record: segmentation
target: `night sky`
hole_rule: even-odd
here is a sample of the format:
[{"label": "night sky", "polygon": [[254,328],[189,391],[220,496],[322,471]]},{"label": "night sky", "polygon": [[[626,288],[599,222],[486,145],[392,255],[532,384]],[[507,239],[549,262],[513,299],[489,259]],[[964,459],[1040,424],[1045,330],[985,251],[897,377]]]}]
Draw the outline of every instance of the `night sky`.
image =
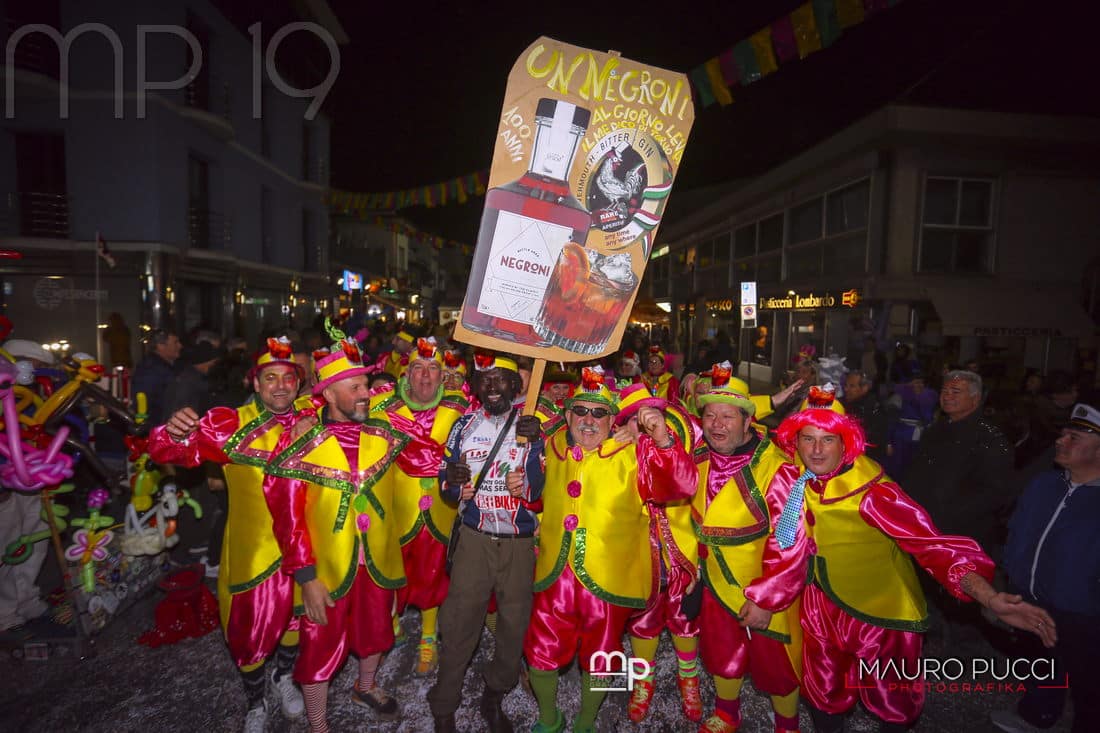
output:
[{"label": "night sky", "polygon": [[[369,193],[427,184],[488,167],[508,71],[519,54],[540,34],[596,50],[614,49],[640,62],[686,72],[801,4],[796,0],[733,0],[726,2],[519,3],[475,2],[375,4],[352,0],[329,0],[352,42],[342,49],[342,69],[325,108],[332,120],[333,186]],[[906,0],[846,31],[831,48],[793,62],[748,87],[733,87],[733,106],[699,108],[676,184],[679,191],[760,174],[890,101],[1014,111],[1100,116],[1100,98],[1095,81],[1097,22],[1084,3],[1041,5],[1035,2],[976,0]],[[475,240],[482,198],[461,206],[405,209],[402,213],[424,230],[470,243]]]}]

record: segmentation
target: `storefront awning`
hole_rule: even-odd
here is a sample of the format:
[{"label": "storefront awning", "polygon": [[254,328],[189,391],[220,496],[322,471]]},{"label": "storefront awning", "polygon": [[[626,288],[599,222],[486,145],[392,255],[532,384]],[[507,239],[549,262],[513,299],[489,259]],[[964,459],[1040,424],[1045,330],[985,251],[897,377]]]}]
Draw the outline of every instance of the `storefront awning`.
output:
[{"label": "storefront awning", "polygon": [[1044,336],[1078,338],[1091,335],[1097,329],[1071,292],[1046,290],[999,288],[961,284],[957,287],[930,288],[929,292],[932,302],[942,321],[944,335],[957,336]]}]

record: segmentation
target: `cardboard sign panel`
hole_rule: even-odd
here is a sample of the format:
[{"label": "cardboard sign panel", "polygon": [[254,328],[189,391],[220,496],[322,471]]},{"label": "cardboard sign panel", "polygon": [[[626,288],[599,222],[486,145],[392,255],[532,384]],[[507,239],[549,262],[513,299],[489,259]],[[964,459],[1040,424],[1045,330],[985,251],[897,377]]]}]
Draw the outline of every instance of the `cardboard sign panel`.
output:
[{"label": "cardboard sign panel", "polygon": [[456,339],[472,345],[555,361],[582,361],[612,353],[618,348],[678,169],[695,113],[687,76],[624,59],[615,52],[601,53],[542,37],[525,50],[511,70],[497,133],[488,190],[466,296],[455,332]]}]

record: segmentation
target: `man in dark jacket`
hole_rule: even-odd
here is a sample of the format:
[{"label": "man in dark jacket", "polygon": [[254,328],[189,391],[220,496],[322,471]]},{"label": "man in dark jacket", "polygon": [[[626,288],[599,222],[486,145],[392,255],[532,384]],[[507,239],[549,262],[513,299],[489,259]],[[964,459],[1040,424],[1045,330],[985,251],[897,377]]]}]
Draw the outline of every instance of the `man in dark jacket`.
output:
[{"label": "man in dark jacket", "polygon": [[[1013,453],[1011,446],[997,427],[982,417],[980,407],[982,396],[981,376],[967,371],[950,371],[945,377],[939,400],[944,415],[925,431],[900,485],[928,512],[941,534],[973,537],[995,561],[999,559],[1005,515],[1015,495],[1012,473]],[[957,630],[956,625],[981,625],[978,609],[972,604],[962,604],[922,574],[921,581],[934,614],[933,626],[948,644]]]},{"label": "man in dark jacket", "polygon": [[843,404],[848,414],[859,420],[863,427],[867,438],[866,454],[881,465],[885,459],[888,437],[887,433],[889,422],[887,409],[873,389],[875,380],[865,371],[853,371],[846,374]]},{"label": "man in dark jacket", "polygon": [[[1056,665],[1050,678],[1025,680],[1028,690],[1017,706],[1017,715],[1007,710],[995,711],[990,715],[995,726],[1011,733],[1051,727],[1062,715],[1067,681],[1074,708],[1073,733],[1100,730],[1100,698],[1096,694],[1100,677],[1095,655],[1100,646],[1100,511],[1100,410],[1091,404],[1077,404],[1055,445],[1055,462],[1062,468],[1043,472],[1030,481],[1010,521],[1004,564],[1013,591],[1048,611],[1057,625],[1057,642],[1053,650]],[[1049,659],[1052,651],[1034,647],[1022,635],[1020,652],[1042,661]]]},{"label": "man in dark jacket", "polygon": [[147,424],[158,425],[164,423],[172,413],[164,409],[163,399],[165,391],[175,378],[176,364],[183,347],[178,336],[174,331],[167,329],[158,329],[151,332],[147,341],[149,351],[135,369],[132,384],[132,394],[145,393],[147,403]]},{"label": "man in dark jacket", "polygon": [[981,376],[965,371],[951,371],[946,375],[939,399],[943,417],[929,427],[921,438],[916,453],[901,483],[904,489],[928,510],[938,529],[944,534],[970,536],[977,540],[985,551],[995,559],[999,558],[1000,530],[1004,527],[1000,515],[1004,514],[1014,498],[1011,490],[1013,453],[1010,445],[998,428],[983,417],[979,409],[982,395]]}]

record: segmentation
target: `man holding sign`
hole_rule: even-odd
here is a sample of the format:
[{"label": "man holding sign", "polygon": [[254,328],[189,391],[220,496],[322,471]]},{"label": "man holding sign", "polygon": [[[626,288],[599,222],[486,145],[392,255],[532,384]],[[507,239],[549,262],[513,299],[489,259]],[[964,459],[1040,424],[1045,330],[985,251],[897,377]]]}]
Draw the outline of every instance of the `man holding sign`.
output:
[{"label": "man holding sign", "polygon": [[[538,500],[543,488],[543,446],[539,419],[533,415],[518,417],[512,401],[520,388],[520,379],[514,359],[478,353],[475,357],[475,387],[480,403],[456,421],[446,445],[440,476],[443,498],[459,503],[460,537],[452,558],[451,582],[439,616],[440,648],[437,684],[427,694],[437,732],[456,731],[454,713],[461,701],[465,670],[479,643],[490,596],[495,593],[497,601],[496,649],[493,661],[486,668],[481,710],[493,733],[513,730],[501,707],[502,699],[518,682],[523,640],[531,612],[537,519],[524,503]],[[519,445],[518,436],[529,442]]]}]

